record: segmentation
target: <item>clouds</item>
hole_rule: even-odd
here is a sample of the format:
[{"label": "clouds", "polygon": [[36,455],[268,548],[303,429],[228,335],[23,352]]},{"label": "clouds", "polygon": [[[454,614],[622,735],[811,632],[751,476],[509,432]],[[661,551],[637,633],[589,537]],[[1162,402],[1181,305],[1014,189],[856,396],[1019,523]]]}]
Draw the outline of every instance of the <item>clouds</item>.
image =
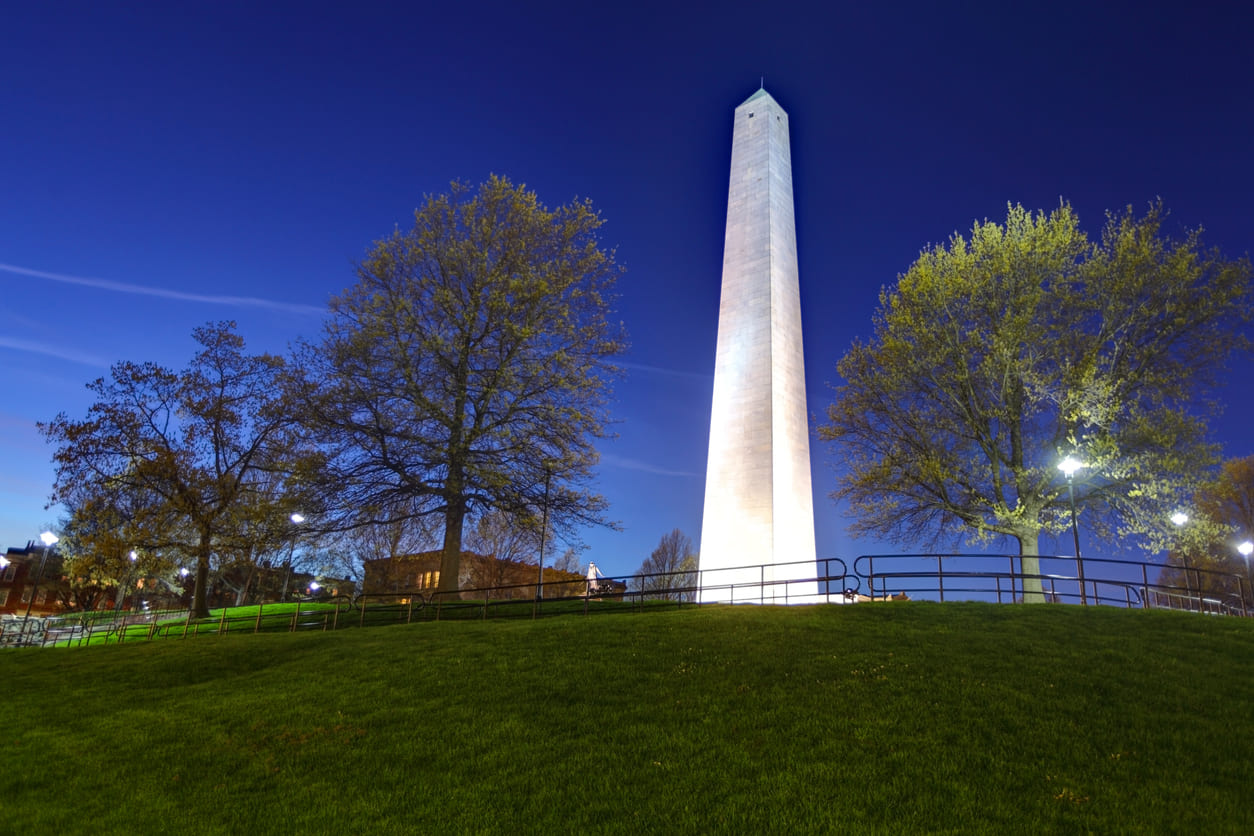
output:
[{"label": "clouds", "polygon": [[177,301],[242,308],[251,308],[305,315],[325,315],[326,307],[248,297],[189,293],[157,287],[152,287],[96,278],[73,276],[0,263],[0,272],[126,294],[148,296]]},{"label": "clouds", "polygon": [[13,338],[0,335],[0,348],[8,349],[47,356],[97,368],[109,368],[111,362],[92,354],[76,351],[74,349],[59,345],[52,345]]},{"label": "clouds", "polygon": [[636,459],[607,453],[602,453],[600,457],[600,463],[607,466],[665,476],[678,477],[695,477],[699,475],[691,472],[669,469]]}]

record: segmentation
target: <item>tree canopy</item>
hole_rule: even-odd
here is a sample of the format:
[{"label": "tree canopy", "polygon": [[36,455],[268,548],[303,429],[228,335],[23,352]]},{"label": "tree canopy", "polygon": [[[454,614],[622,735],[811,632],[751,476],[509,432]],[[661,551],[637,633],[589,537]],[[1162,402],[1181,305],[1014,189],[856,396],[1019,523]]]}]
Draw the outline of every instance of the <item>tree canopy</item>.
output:
[{"label": "tree canopy", "polygon": [[[856,341],[837,366],[842,380],[819,436],[835,443],[839,473],[835,498],[849,501],[856,518],[851,531],[923,543],[1004,536],[1017,540],[1025,575],[1037,574],[1038,537],[1067,526],[1067,486],[1056,465],[1069,454],[1086,464],[1075,479],[1075,497],[1086,533],[1104,538],[1135,537],[1154,547],[1167,543],[1170,516],[1218,461],[1218,448],[1207,440],[1207,420],[1217,408],[1216,387],[1230,352],[1248,347],[1239,326],[1250,319],[1250,264],[1203,247],[1198,230],[1175,240],[1163,232],[1164,211],[1159,203],[1139,217],[1130,210],[1109,216],[1099,240],[1089,240],[1068,204],[1045,215],[1010,206],[1005,223],[976,223],[968,239],[956,234],[945,244],[926,249],[893,288],[882,289],[871,341]],[[1040,584],[1028,582],[1028,600],[1040,600]]]},{"label": "tree canopy", "polygon": [[[131,549],[165,555],[178,554],[196,562],[196,575],[192,611],[198,617],[207,616],[206,589],[211,558],[228,563],[282,541],[289,533],[288,513],[308,502],[301,487],[319,458],[300,447],[293,429],[294,419],[282,386],[283,359],[268,355],[248,355],[232,321],[198,327],[193,335],[201,350],[184,370],[176,372],[152,363],[121,362],[88,386],[97,398],[85,419],[75,420],[62,413],[39,428],[55,449],[56,480],[52,498],[76,509],[78,531],[92,532],[97,545],[107,545],[114,563]],[[119,534],[132,541],[127,545],[117,541]],[[115,524],[120,512],[126,525]]]},{"label": "tree canopy", "polygon": [[1254,590],[1251,586],[1250,558],[1241,554],[1240,545],[1254,542],[1254,455],[1225,461],[1217,475],[1199,487],[1186,514],[1181,517],[1176,540],[1168,555],[1168,567],[1159,580],[1165,586],[1183,587],[1227,601],[1243,600],[1245,607],[1254,607]]},{"label": "tree canopy", "polygon": [[354,525],[432,514],[443,521],[442,592],[456,590],[464,523],[474,512],[495,508],[517,518],[545,514],[558,527],[579,522],[603,523],[604,500],[586,488],[597,457],[592,441],[607,434],[609,385],[617,371],[611,360],[626,347],[623,328],[611,319],[612,291],[621,269],[596,236],[603,221],[585,200],[548,210],[530,190],[494,176],[476,190],[455,182],[449,194],[429,196],[415,212],[413,227],[377,241],[357,268],[357,283],[333,301],[324,340],[301,354],[308,384],[306,417],[331,456],[329,476],[343,507],[357,509]]}]

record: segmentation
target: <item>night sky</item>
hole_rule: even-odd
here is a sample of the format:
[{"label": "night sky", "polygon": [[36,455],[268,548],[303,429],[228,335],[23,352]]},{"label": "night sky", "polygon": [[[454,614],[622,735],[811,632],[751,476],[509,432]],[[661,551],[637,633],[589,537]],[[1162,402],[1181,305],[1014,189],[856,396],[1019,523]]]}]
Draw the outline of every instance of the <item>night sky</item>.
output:
[{"label": "night sky", "polygon": [[[105,3],[8,4],[0,22],[0,546],[22,546],[61,514],[44,508],[52,481],[51,452],[34,427],[62,410],[81,418],[91,402],[83,385],[123,358],[183,367],[195,351],[191,330],[209,320],[236,319],[251,351],[283,352],[296,338],[316,339],[327,300],[353,282],[352,267],[374,240],[408,224],[423,196],[497,173],[530,186],[550,206],[587,196],[608,220],[602,234],[626,268],[618,312],[632,336],[627,378],[616,387],[617,439],[603,443],[599,483],[624,531],[586,530],[587,558],[611,575],[634,571],[664,533],[677,526],[699,542],[733,109],[762,83],[790,114],[809,404],[816,418],[830,401],[836,362],[856,337],[868,338],[880,288],[908,268],[921,249],[983,219],[1003,220],[1008,201],[1047,210],[1069,199],[1091,235],[1099,232],[1106,210],[1164,199],[1171,229],[1205,226],[1207,242],[1236,257],[1254,249],[1254,65],[1247,11],[1200,11],[1180,3],[919,4],[720,4],[702,12],[681,4],[449,4]],[[847,538],[842,512],[827,496],[835,484],[832,450],[812,441],[818,554],[840,557],[898,548]],[[1230,407],[1215,429],[1230,457],[1252,454],[1252,359],[1241,358],[1224,395]]]}]

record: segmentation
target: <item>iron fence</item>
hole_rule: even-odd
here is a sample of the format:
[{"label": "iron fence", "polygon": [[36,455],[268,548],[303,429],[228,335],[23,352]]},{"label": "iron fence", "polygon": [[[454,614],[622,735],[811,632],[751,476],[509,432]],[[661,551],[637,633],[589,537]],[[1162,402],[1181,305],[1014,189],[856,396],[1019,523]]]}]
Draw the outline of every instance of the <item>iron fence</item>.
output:
[{"label": "iron fence", "polygon": [[[1164,566],[1148,562],[1099,558],[1039,557],[1041,572],[1023,573],[1020,555],[923,554],[858,556],[851,572],[844,561],[834,557],[792,564],[763,564],[728,570],[667,572],[545,583],[538,598],[536,584],[498,585],[441,593],[431,590],[339,596],[321,600],[223,610],[210,619],[194,619],[184,611],[107,612],[30,618],[6,617],[0,627],[0,643],[9,646],[53,646],[66,647],[242,633],[326,630],[445,620],[470,620],[629,613],[718,602],[767,604],[850,603],[898,599],[967,600],[1013,603],[1025,600],[1025,581],[1039,581],[1045,601],[1188,610],[1207,614],[1250,615],[1248,580],[1238,575],[1200,569],[1179,570],[1184,586],[1162,582]],[[1235,586],[1236,595],[1209,592]]]}]

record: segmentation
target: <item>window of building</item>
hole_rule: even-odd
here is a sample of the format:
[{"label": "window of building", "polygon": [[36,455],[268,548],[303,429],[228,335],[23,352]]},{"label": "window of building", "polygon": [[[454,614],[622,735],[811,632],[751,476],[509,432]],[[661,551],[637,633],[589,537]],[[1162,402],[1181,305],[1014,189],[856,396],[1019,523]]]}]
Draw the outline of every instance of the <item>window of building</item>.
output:
[{"label": "window of building", "polygon": [[10,589],[6,588],[0,590],[0,608],[7,604],[10,592]]},{"label": "window of building", "polygon": [[32,590],[29,586],[23,589],[20,601],[21,604],[28,604],[31,600]]},{"label": "window of building", "polygon": [[16,574],[17,564],[14,562],[10,562],[5,568],[3,573],[2,580],[7,582],[13,580]]}]

